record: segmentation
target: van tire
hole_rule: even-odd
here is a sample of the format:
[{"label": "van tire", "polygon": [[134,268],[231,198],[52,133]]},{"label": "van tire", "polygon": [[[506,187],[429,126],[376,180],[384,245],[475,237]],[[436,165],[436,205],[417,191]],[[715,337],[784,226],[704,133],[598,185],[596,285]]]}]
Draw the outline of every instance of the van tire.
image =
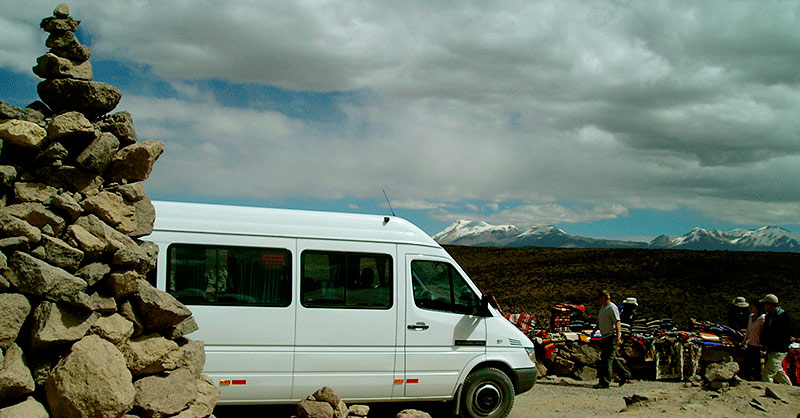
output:
[{"label": "van tire", "polygon": [[504,418],[508,416],[513,406],[515,393],[513,385],[509,377],[499,369],[493,368],[483,368],[472,372],[465,381],[462,393],[460,413],[462,418]]}]

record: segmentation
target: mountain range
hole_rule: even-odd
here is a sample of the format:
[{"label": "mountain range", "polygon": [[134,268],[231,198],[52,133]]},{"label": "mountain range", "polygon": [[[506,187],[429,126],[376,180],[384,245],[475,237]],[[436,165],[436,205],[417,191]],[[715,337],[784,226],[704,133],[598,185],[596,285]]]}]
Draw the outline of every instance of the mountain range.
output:
[{"label": "mountain range", "polygon": [[726,231],[695,228],[680,237],[661,235],[649,242],[613,240],[584,237],[570,234],[559,228],[551,225],[543,226],[535,226],[524,231],[513,225],[491,225],[483,221],[459,220],[432,237],[440,244],[447,245],[497,247],[538,247],[561,248],[641,248],[664,249],[750,251],[800,252],[800,235],[775,226],[766,226],[755,230],[737,229]]}]

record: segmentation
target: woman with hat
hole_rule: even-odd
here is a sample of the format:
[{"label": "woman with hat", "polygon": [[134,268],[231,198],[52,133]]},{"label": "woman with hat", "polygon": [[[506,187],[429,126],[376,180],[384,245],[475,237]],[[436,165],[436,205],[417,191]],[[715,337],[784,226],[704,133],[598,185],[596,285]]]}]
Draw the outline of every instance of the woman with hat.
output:
[{"label": "woman with hat", "polygon": [[728,312],[728,326],[738,331],[743,332],[746,330],[749,324],[750,311],[748,302],[744,297],[740,296],[735,298],[732,302]]},{"label": "woman with hat", "polygon": [[762,304],[755,300],[750,300],[749,307],[751,313],[748,327],[745,333],[744,345],[745,349],[742,376],[749,380],[762,380],[761,353],[762,349],[760,337],[764,322],[765,316]]},{"label": "woman with hat", "polygon": [[620,321],[625,324],[632,325],[635,319],[636,315],[636,311],[638,307],[638,300],[634,297],[627,297],[621,304],[622,310],[620,314]]}]

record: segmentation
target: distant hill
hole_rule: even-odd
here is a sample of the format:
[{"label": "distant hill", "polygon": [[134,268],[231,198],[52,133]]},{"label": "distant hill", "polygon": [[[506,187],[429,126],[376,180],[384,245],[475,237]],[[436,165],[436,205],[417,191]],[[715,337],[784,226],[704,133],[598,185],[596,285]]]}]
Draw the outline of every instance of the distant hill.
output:
[{"label": "distant hill", "polygon": [[800,235],[775,226],[766,226],[755,230],[737,229],[730,231],[710,230],[695,228],[679,238],[662,235],[649,242],[598,239],[569,234],[563,230],[554,226],[536,226],[524,231],[513,225],[491,225],[482,221],[459,220],[432,237],[442,245],[447,245],[518,248],[525,247],[560,248],[651,249],[719,250],[736,251],[800,252]]}]

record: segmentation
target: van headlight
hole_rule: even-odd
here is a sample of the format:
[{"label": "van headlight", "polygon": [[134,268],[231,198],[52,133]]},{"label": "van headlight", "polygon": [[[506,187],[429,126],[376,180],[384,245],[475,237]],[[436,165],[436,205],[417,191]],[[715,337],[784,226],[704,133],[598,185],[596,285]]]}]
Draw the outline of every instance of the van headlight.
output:
[{"label": "van headlight", "polygon": [[528,356],[533,363],[536,363],[536,358],[535,351],[533,347],[529,348],[526,347],[525,350]]}]

